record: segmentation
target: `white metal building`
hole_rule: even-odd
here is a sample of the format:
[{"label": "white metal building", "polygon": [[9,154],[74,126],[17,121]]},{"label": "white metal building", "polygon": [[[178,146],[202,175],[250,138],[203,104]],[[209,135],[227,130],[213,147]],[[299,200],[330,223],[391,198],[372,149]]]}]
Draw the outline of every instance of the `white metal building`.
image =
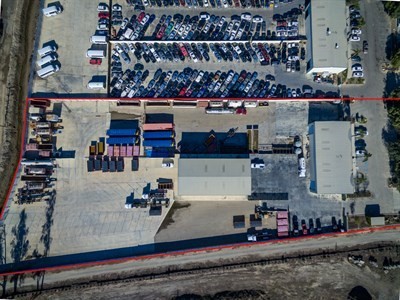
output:
[{"label": "white metal building", "polygon": [[309,124],[310,172],[310,191],[320,194],[350,194],[354,192],[353,179],[353,162],[354,148],[352,145],[352,123],[345,121],[321,121]]},{"label": "white metal building", "polygon": [[306,52],[307,58],[307,73],[332,73],[337,74],[347,69],[348,59],[348,50],[347,29],[346,22],[350,22],[346,18],[346,0],[311,0],[307,6],[305,12],[305,23],[307,39],[307,47]]},{"label": "white metal building", "polygon": [[247,196],[251,194],[251,163],[249,158],[184,158],[179,159],[178,170],[178,196]]}]

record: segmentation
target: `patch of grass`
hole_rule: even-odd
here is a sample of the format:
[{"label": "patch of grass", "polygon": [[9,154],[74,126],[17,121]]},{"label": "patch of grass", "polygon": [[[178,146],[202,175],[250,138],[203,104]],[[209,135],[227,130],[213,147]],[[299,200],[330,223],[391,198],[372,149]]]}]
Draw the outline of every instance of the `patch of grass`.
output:
[{"label": "patch of grass", "polygon": [[347,79],[346,84],[363,84],[365,83],[365,79],[363,78],[349,78],[351,79]]},{"label": "patch of grass", "polygon": [[174,214],[177,210],[186,208],[190,207],[191,204],[187,202],[183,202],[175,201],[163,221],[157,232],[158,233],[162,230],[167,228],[170,224],[174,223],[173,216]]},{"label": "patch of grass", "polygon": [[365,216],[349,216],[348,219],[348,228],[351,229],[358,229],[363,228],[370,227],[370,224]]}]

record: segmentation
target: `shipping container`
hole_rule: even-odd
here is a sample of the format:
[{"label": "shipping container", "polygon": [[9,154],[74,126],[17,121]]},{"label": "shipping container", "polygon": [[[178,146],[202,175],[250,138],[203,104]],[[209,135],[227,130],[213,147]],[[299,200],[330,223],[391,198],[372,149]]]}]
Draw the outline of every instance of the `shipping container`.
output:
[{"label": "shipping container", "polygon": [[98,143],[97,144],[97,154],[99,155],[103,155],[104,153],[104,142],[100,142]]},{"label": "shipping container", "polygon": [[126,145],[122,145],[121,147],[120,145],[120,156],[125,157],[127,153],[127,147]]},{"label": "shipping container", "polygon": [[89,155],[95,155],[96,153],[96,146],[92,145],[93,146],[89,146]]},{"label": "shipping container", "polygon": [[160,205],[152,205],[150,206],[149,215],[152,216],[160,216],[162,213],[162,206]]},{"label": "shipping container", "polygon": [[107,144],[112,145],[116,145],[127,144],[134,145],[136,141],[136,137],[111,137],[106,139]]},{"label": "shipping container", "polygon": [[114,156],[118,157],[120,154],[120,146],[114,146]]},{"label": "shipping container", "polygon": [[51,127],[51,123],[49,122],[36,122],[35,125],[36,128],[49,128]]},{"label": "shipping container", "polygon": [[30,143],[26,145],[26,150],[37,150],[38,148],[38,144],[34,143]]},{"label": "shipping container", "polygon": [[128,145],[127,148],[127,152],[126,156],[130,157],[133,156],[133,150],[134,146]]},{"label": "shipping container", "polygon": [[284,232],[278,232],[278,237],[285,237],[289,236],[289,235],[288,231]]},{"label": "shipping container", "polygon": [[94,162],[94,167],[96,171],[101,170],[102,161],[100,159],[96,159]]},{"label": "shipping container", "polygon": [[113,156],[114,155],[113,152],[114,154],[113,148],[114,150],[114,146],[110,146],[110,144],[107,148],[107,155],[109,156]]},{"label": "shipping container", "polygon": [[109,162],[107,161],[103,161],[102,168],[102,172],[108,172],[109,170]]},{"label": "shipping container", "polygon": [[127,137],[134,136],[138,134],[138,129],[110,129],[108,130],[107,131],[107,135],[111,137],[120,136]]},{"label": "shipping container", "polygon": [[115,172],[116,170],[116,162],[113,160],[112,159],[109,163],[109,168],[110,172]]},{"label": "shipping container", "polygon": [[54,145],[52,144],[38,144],[37,147],[38,149],[43,150],[47,150],[52,151],[54,149]]},{"label": "shipping container", "polygon": [[174,132],[170,130],[168,131],[147,131],[143,133],[143,138],[146,139],[169,139],[174,138]]},{"label": "shipping container", "polygon": [[21,178],[22,181],[27,181],[42,182],[46,182],[50,181],[50,178],[48,176],[36,175],[22,175]]},{"label": "shipping container", "polygon": [[137,157],[133,157],[132,162],[132,171],[138,171],[139,169],[139,161]]},{"label": "shipping container", "polygon": [[32,175],[34,174],[43,175],[47,173],[47,169],[46,168],[32,167],[26,167],[25,170],[26,173]]},{"label": "shipping container", "polygon": [[26,183],[26,186],[28,190],[43,190],[46,186],[46,184],[42,182],[30,182]]},{"label": "shipping container", "polygon": [[286,218],[287,220],[288,216],[288,212],[286,211],[278,211],[277,214],[277,218],[280,219],[284,219]]},{"label": "shipping container", "polygon": [[134,146],[133,149],[133,156],[139,156],[140,154],[140,146]]},{"label": "shipping container", "polygon": [[122,172],[124,169],[124,161],[122,157],[119,157],[118,161],[117,162],[117,170],[118,172]]},{"label": "shipping container", "polygon": [[176,144],[175,143],[173,139],[145,139],[143,142],[143,146],[148,147],[172,147]]},{"label": "shipping container", "polygon": [[288,219],[277,219],[277,225],[279,226],[288,225]]},{"label": "shipping container", "polygon": [[278,226],[277,229],[278,233],[281,232],[287,232],[289,229],[287,225],[282,225],[284,226]]},{"label": "shipping container", "polygon": [[33,100],[30,100],[30,105],[36,107],[50,107],[51,103],[50,100],[46,99],[37,99]]},{"label": "shipping container", "polygon": [[150,131],[167,130],[173,130],[174,128],[174,124],[172,123],[152,123],[148,124],[143,124],[143,130],[146,131]]},{"label": "shipping container", "polygon": [[39,153],[38,153],[40,157],[45,157],[47,158],[51,156],[51,151],[39,151]]}]

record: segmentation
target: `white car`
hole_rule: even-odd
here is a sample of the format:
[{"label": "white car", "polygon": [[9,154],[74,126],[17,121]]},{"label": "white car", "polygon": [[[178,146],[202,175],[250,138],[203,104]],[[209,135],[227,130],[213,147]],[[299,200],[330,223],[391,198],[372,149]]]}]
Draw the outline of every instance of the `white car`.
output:
[{"label": "white car", "polygon": [[364,75],[362,71],[355,71],[354,73],[353,71],[352,77],[360,78],[365,76]]},{"label": "white car", "polygon": [[241,15],[241,19],[244,20],[245,20],[250,22],[252,18],[250,13],[242,13]]},{"label": "white car", "polygon": [[360,41],[361,40],[360,36],[359,36],[355,34],[353,34],[352,36],[351,34],[350,41]]},{"label": "white car", "polygon": [[130,43],[128,44],[129,48],[129,49],[131,53],[134,53],[136,49],[135,48],[133,44],[134,43]]},{"label": "white car", "polygon": [[289,61],[286,65],[286,70],[287,72],[291,72],[291,64]]},{"label": "white car", "polygon": [[352,71],[363,71],[363,69],[362,65],[358,64],[356,64],[352,66]]},{"label": "white car", "polygon": [[363,156],[367,153],[366,150],[356,150],[355,154],[357,155],[355,156]]},{"label": "white car", "polygon": [[251,168],[254,169],[263,169],[265,168],[265,164],[263,163],[251,163]]},{"label": "white car", "polygon": [[360,35],[362,33],[361,29],[357,28],[353,28],[352,27],[351,34],[356,35]]},{"label": "white car", "polygon": [[289,56],[288,59],[288,61],[294,61],[299,60],[299,57],[297,56]]},{"label": "white car", "polygon": [[118,52],[120,55],[123,51],[124,52],[122,48],[118,43],[117,45],[116,43],[115,48]]},{"label": "white car", "polygon": [[226,8],[229,6],[227,1],[226,0],[222,0],[223,7]]},{"label": "white car", "polygon": [[104,24],[98,24],[97,26],[97,30],[104,30],[108,29],[108,25],[103,23]]},{"label": "white car", "polygon": [[97,11],[102,12],[108,12],[109,10],[108,5],[107,5],[104,3],[100,3],[97,8]]},{"label": "white car", "polygon": [[162,163],[162,167],[165,168],[173,168],[174,166],[175,165],[171,162],[165,162],[167,163]]},{"label": "white car", "polygon": [[125,30],[126,27],[129,22],[129,19],[127,18],[125,18],[122,23],[120,27],[122,30]]},{"label": "white car", "polygon": [[149,4],[148,0],[144,0],[142,1],[144,6],[146,7],[150,5]]},{"label": "white car", "polygon": [[145,25],[148,21],[150,17],[149,13],[148,15],[147,13],[140,23],[141,25]]},{"label": "white car", "polygon": [[254,24],[255,23],[259,23],[263,22],[263,18],[260,16],[254,16],[253,19]]},{"label": "white car", "polygon": [[209,4],[208,0],[204,0],[204,7],[208,7],[209,5]]},{"label": "white car", "polygon": [[122,11],[122,6],[118,4],[114,4],[112,7],[112,10],[115,11]]},{"label": "white car", "polygon": [[292,89],[292,97],[295,98],[297,97],[297,94],[295,89]]},{"label": "white car", "polygon": [[201,13],[200,16],[200,20],[206,20],[206,21],[210,19],[210,14],[206,13]]}]

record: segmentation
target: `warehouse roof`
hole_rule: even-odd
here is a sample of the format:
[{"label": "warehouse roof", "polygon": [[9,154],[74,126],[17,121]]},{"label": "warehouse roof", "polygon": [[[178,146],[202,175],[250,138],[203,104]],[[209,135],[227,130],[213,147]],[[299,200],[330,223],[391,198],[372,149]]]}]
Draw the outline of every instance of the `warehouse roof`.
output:
[{"label": "warehouse roof", "polygon": [[185,195],[194,196],[207,195],[211,196],[232,195],[239,196],[251,194],[251,178],[250,161],[248,158],[244,159],[240,158],[230,159],[210,159],[180,159],[178,171],[178,194],[182,196]]},{"label": "warehouse roof", "polygon": [[312,54],[313,68],[336,67],[347,68],[348,59],[347,58],[347,40],[346,17],[346,4],[345,0],[311,0],[311,10],[310,14],[311,20],[311,24],[310,29],[311,33],[307,33],[308,38],[312,44]]},{"label": "warehouse roof", "polygon": [[342,121],[323,121],[319,122],[314,122],[310,127],[310,150],[311,158],[310,165],[311,189],[317,193],[322,194],[345,194],[354,192],[354,188],[352,182],[352,158],[353,154],[352,143],[351,123]]}]

